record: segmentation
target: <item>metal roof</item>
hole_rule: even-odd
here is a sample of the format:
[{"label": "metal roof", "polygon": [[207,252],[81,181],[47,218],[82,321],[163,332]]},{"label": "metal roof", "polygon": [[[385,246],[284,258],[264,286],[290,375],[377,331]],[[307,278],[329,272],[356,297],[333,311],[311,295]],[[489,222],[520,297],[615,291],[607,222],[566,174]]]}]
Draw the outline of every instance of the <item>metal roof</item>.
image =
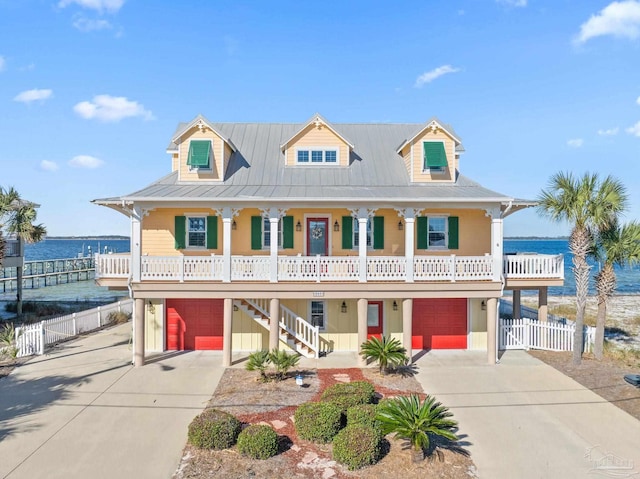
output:
[{"label": "metal roof", "polygon": [[[350,153],[349,167],[323,165],[285,166],[284,154],[280,147],[307,124],[257,123],[216,123],[207,121],[216,132],[233,142],[237,149],[231,156],[223,181],[178,181],[178,173],[174,172],[138,191],[115,198],[105,198],[94,202],[104,204],[120,201],[200,201],[210,199],[221,201],[303,201],[376,200],[408,202],[509,202],[512,198],[490,190],[458,173],[455,182],[412,183],[403,160],[396,151],[398,146],[406,142],[420,130],[425,128],[425,124],[334,124],[332,125],[355,145]],[[175,133],[180,134],[191,123],[180,123]],[[172,142],[167,150],[172,151],[178,147]],[[454,132],[448,125],[442,124],[449,131]]]}]

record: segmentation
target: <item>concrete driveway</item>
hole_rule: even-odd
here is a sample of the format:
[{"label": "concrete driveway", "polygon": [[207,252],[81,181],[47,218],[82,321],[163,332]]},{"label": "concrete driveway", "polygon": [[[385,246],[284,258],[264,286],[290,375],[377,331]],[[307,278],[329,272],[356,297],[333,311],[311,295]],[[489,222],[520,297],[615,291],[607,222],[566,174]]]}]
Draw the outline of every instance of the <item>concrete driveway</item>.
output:
[{"label": "concrete driveway", "polygon": [[[640,422],[576,382],[522,351],[508,351],[502,356],[500,365],[492,366],[486,365],[486,354],[469,351],[435,351],[425,355],[416,362],[419,367],[418,379],[426,392],[436,396],[438,400],[451,409],[460,425],[459,431],[478,469],[479,477],[490,479],[519,479],[640,477]],[[611,381],[622,381],[621,377]]]},{"label": "concrete driveway", "polygon": [[64,344],[47,355],[35,358],[18,368],[0,382],[0,478],[168,478],[176,471],[186,439],[188,423],[203,409],[216,387],[222,373],[220,352],[192,352],[166,357],[137,369],[131,367],[130,324],[125,324]]}]

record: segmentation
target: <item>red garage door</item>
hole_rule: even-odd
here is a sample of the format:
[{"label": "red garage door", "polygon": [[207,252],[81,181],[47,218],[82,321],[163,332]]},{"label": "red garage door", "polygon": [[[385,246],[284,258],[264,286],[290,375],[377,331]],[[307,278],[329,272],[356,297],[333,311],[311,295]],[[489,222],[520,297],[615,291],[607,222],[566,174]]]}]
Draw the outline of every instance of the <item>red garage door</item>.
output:
[{"label": "red garage door", "polygon": [[415,299],[413,305],[412,345],[412,349],[467,349],[467,301],[464,297],[454,299]]},{"label": "red garage door", "polygon": [[221,350],[223,342],[223,300],[193,299],[172,299],[166,301],[167,315],[167,350]]}]

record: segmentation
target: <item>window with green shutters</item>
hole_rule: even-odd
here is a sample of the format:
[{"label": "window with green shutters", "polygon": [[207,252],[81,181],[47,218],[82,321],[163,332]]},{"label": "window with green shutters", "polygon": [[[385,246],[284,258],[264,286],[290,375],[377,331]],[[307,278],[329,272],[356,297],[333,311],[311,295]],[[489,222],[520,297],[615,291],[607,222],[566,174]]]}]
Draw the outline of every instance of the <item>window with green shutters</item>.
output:
[{"label": "window with green shutters", "polygon": [[176,216],[174,221],[175,249],[195,248],[206,249],[217,249],[218,239],[218,220],[217,216]]},{"label": "window with green shutters", "polygon": [[[252,216],[251,221],[251,250],[269,249],[271,244],[271,240],[270,222],[268,217],[256,216]],[[292,216],[285,216],[278,221],[278,236],[277,240],[279,249],[290,249],[294,247],[294,229]]]},{"label": "window with green shutters", "polygon": [[448,166],[445,149],[444,142],[440,141],[424,141],[423,146],[424,159],[423,166],[423,170],[431,170],[438,171],[442,170]]},{"label": "window with green shutters", "polygon": [[210,140],[190,140],[189,149],[187,161],[187,165],[195,169],[207,169],[211,168],[211,154],[212,146]]},{"label": "window with green shutters", "polygon": [[419,217],[416,219],[417,241],[417,249],[459,249],[459,218],[455,216],[433,216],[431,217]]},{"label": "window with green shutters", "polygon": [[[384,249],[384,216],[376,216],[367,220],[367,229],[366,240],[367,248],[374,249]],[[343,249],[351,249],[359,247],[359,223],[357,218],[347,217],[343,217]],[[351,218],[351,227],[348,233],[350,234],[351,238],[350,242],[347,242],[352,248],[344,248],[345,236],[344,224],[350,222],[344,218]]]}]

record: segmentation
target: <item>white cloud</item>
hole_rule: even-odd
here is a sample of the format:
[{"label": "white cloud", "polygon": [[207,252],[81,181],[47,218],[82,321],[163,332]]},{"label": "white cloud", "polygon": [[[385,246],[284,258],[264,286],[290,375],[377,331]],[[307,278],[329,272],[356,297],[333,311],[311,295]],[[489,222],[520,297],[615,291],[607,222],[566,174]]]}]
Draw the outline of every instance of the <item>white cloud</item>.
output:
[{"label": "white cloud", "polygon": [[599,129],[597,132],[598,135],[603,136],[614,136],[618,134],[619,133],[619,129],[620,128],[616,127],[615,128],[605,129]]},{"label": "white cloud", "polygon": [[53,93],[51,89],[34,89],[20,92],[15,98],[14,96],[14,101],[26,103],[30,103],[34,101],[43,101],[52,97],[52,93]]},{"label": "white cloud", "polygon": [[424,84],[429,83],[437,78],[446,74],[459,72],[461,70],[459,68],[455,68],[450,65],[443,65],[430,71],[426,72],[422,74],[417,78],[414,87],[418,88],[422,87]]},{"label": "white cloud", "polygon": [[46,160],[42,160],[40,164],[41,169],[47,171],[55,171],[59,169],[59,168],[58,164],[52,161]]},{"label": "white cloud", "polygon": [[6,62],[3,56],[0,56],[0,72],[1,72],[5,69],[6,63]]},{"label": "white cloud", "polygon": [[636,102],[639,106],[640,104],[640,98],[639,96],[636,100]]},{"label": "white cloud", "polygon": [[104,163],[103,161],[95,157],[87,155],[79,155],[72,158],[68,163],[72,167],[82,168],[93,169],[101,167]]},{"label": "white cloud", "polygon": [[583,146],[584,140],[580,138],[575,138],[577,139],[571,139],[567,141],[567,145],[570,147],[575,148],[579,148]]},{"label": "white cloud", "polygon": [[527,5],[527,0],[495,0],[497,1],[497,3],[508,6],[513,7],[526,7]]},{"label": "white cloud", "polygon": [[636,124],[626,129],[626,132],[633,135],[637,137],[640,137],[640,122],[639,120]]},{"label": "white cloud", "polygon": [[609,35],[631,39],[637,39],[640,35],[640,2],[636,0],[626,0],[619,2],[615,1],[611,3],[603,9],[598,14],[590,16],[589,20],[582,24],[580,28],[580,32],[574,40],[577,43],[584,43],[590,39],[595,37]]},{"label": "white cloud", "polygon": [[73,25],[77,30],[84,32],[98,31],[103,30],[112,29],[113,27],[109,21],[101,19],[99,20],[90,19],[82,16],[79,16],[74,20]]},{"label": "white cloud", "polygon": [[64,8],[72,4],[76,4],[81,7],[88,9],[95,10],[101,13],[105,11],[112,13],[116,12],[122,7],[126,0],[61,0],[58,4],[59,8]]},{"label": "white cloud", "polygon": [[154,117],[151,111],[145,109],[144,106],[135,101],[131,101],[124,97],[115,97],[108,95],[97,95],[90,101],[84,101],[79,103],[74,106],[74,111],[83,118],[88,119],[96,119],[108,122],[116,122],[129,117],[141,117],[146,120],[152,120]]}]

